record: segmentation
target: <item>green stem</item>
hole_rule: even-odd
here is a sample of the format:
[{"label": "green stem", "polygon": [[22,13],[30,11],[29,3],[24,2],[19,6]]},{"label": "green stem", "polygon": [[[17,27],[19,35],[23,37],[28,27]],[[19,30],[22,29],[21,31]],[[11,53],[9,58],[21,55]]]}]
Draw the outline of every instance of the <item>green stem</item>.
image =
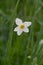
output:
[{"label": "green stem", "polygon": [[11,19],[10,22],[11,20],[10,29],[8,41],[6,44],[7,44],[7,57],[8,65],[10,65],[10,62],[12,54],[11,51],[12,53],[12,48],[11,47],[13,34],[13,28],[14,22],[16,15],[17,10],[19,2],[21,1],[19,0],[18,0],[13,12],[10,19]]}]

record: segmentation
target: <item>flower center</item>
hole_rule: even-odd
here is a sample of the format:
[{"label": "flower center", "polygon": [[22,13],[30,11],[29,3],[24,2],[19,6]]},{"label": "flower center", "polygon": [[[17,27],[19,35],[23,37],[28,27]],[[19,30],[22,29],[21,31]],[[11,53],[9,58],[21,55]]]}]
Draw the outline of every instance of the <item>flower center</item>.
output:
[{"label": "flower center", "polygon": [[20,27],[22,29],[24,29],[25,25],[24,27],[24,24],[21,24]]}]

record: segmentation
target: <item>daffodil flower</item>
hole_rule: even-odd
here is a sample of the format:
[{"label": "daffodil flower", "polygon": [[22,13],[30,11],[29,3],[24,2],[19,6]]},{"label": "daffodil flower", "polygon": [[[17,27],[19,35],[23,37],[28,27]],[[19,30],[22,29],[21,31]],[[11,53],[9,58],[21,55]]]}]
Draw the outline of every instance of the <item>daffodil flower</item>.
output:
[{"label": "daffodil flower", "polygon": [[19,37],[22,33],[23,32],[28,33],[29,31],[28,27],[31,25],[31,22],[22,22],[22,20],[18,18],[17,17],[15,21],[17,26],[14,30],[14,31],[18,33],[17,34]]}]

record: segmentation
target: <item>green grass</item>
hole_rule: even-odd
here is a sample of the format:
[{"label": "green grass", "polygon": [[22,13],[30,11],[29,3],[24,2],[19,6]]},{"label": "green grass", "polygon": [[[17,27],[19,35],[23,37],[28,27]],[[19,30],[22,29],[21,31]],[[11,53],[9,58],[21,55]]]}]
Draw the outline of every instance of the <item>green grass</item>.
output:
[{"label": "green grass", "polygon": [[[43,0],[0,0],[0,65],[43,65],[43,45],[40,46],[39,43],[42,38],[43,40]],[[29,27],[30,31],[30,32],[26,34],[27,33],[22,33],[19,37],[14,31],[15,26],[16,28],[15,19],[18,18],[19,18],[23,20],[24,21],[31,21],[32,22],[32,26]],[[32,56],[31,57],[29,60],[28,56]]]}]

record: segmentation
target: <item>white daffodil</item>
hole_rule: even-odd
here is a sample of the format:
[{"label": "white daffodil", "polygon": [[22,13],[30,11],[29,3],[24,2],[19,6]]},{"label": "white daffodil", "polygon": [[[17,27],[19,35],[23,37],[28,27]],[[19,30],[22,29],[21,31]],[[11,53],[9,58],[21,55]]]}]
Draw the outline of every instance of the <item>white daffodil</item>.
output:
[{"label": "white daffodil", "polygon": [[14,30],[14,31],[17,32],[18,37],[19,36],[23,33],[21,32],[25,32],[28,33],[29,31],[28,27],[31,25],[31,22],[22,22],[22,20],[18,18],[17,17],[15,21],[17,26]]}]

